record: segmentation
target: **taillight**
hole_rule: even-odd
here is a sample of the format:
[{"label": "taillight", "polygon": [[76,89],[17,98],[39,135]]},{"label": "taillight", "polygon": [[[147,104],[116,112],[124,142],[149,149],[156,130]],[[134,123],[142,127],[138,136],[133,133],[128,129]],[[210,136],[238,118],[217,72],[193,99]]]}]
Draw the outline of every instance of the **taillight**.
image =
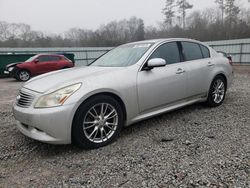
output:
[{"label": "taillight", "polygon": [[233,65],[232,56],[230,55],[226,58],[228,58],[230,65]]}]

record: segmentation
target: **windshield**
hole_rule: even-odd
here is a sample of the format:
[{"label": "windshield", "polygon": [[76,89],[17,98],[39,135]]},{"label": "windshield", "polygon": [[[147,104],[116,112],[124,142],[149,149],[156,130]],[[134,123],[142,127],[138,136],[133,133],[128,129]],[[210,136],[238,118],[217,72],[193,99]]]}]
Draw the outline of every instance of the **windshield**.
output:
[{"label": "windshield", "polygon": [[124,67],[132,65],[138,62],[138,61],[152,45],[152,43],[142,43],[138,44],[130,44],[121,46],[114,49],[104,55],[98,59],[92,64],[89,66],[93,66],[112,67]]},{"label": "windshield", "polygon": [[38,55],[34,55],[36,56],[33,56],[26,60],[25,62],[30,62],[36,59],[37,57],[38,59]]}]

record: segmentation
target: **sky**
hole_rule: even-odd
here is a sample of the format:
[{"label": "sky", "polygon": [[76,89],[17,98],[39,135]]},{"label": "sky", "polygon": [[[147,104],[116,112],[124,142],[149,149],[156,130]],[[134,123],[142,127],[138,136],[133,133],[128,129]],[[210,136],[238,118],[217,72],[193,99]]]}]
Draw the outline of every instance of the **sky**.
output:
[{"label": "sky", "polygon": [[[12,23],[25,23],[31,25],[32,29],[49,33],[62,33],[73,27],[88,29],[96,29],[101,25],[109,22],[115,20],[127,19],[133,16],[135,16],[143,19],[146,25],[156,25],[158,22],[163,21],[163,16],[161,12],[165,4],[165,0],[0,0],[0,21],[4,21]],[[190,3],[194,5],[193,10],[203,9],[213,7],[215,6],[214,0],[189,0]],[[248,0],[240,0],[241,6],[249,6]]]}]

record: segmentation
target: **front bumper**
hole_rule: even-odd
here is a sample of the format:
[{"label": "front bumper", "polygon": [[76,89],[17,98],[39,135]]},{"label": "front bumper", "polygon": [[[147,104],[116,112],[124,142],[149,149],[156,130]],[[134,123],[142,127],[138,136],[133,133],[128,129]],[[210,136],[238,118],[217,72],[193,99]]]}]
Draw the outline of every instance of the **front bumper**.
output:
[{"label": "front bumper", "polygon": [[17,128],[25,135],[31,138],[45,143],[58,144],[71,144],[71,127],[73,118],[74,104],[68,105],[64,105],[59,107],[39,109],[36,109],[32,107],[27,108],[23,108],[18,106],[14,103],[13,109],[13,113],[15,118],[17,122]]},{"label": "front bumper", "polygon": [[17,70],[16,66],[15,68],[10,71],[9,72],[8,68],[5,68],[4,73],[4,74],[12,77],[16,74]]}]

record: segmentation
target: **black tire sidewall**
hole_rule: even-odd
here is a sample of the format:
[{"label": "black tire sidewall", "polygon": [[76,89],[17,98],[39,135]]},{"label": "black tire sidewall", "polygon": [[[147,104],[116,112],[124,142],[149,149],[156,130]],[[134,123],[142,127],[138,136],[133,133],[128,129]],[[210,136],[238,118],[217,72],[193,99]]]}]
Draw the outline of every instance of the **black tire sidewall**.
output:
[{"label": "black tire sidewall", "polygon": [[[81,104],[76,113],[74,117],[72,128],[72,142],[78,146],[78,147],[86,149],[92,149],[102,147],[107,145],[113,142],[118,136],[123,126],[124,122],[124,118],[122,109],[119,103],[113,98],[109,96],[105,95],[100,95],[92,97],[85,102]],[[83,130],[83,124],[84,118],[89,109],[93,107],[95,105],[100,103],[108,103],[113,106],[116,110],[118,114],[118,125],[116,130],[112,137],[106,141],[102,143],[96,143],[92,142],[87,138],[86,137]]]},{"label": "black tire sidewall", "polygon": [[[216,107],[221,105],[224,101],[226,94],[227,89],[226,85],[226,81],[224,77],[219,75],[215,77],[212,82],[210,87],[207,101],[207,105],[211,107]],[[223,100],[219,103],[214,102],[212,95],[213,90],[213,86],[214,84],[217,80],[221,80],[224,84],[225,90]]]}]

